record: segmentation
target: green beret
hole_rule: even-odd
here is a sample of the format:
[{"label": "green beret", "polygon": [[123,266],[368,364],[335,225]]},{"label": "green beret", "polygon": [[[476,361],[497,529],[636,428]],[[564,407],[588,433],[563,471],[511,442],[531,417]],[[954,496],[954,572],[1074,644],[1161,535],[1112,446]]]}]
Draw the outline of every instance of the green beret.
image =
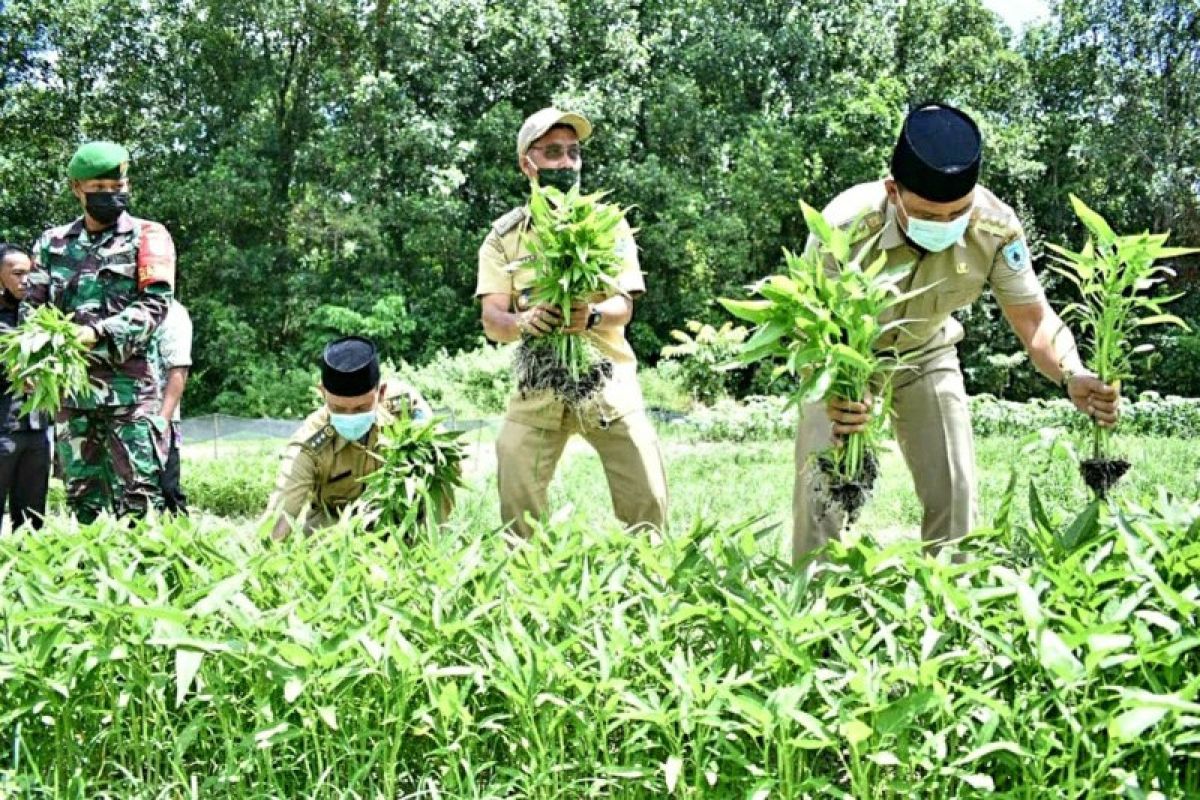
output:
[{"label": "green beret", "polygon": [[85,180],[99,178],[119,179],[124,177],[128,165],[129,157],[128,151],[120,145],[109,141],[95,141],[86,143],[78,148],[68,164],[68,178],[75,180]]}]

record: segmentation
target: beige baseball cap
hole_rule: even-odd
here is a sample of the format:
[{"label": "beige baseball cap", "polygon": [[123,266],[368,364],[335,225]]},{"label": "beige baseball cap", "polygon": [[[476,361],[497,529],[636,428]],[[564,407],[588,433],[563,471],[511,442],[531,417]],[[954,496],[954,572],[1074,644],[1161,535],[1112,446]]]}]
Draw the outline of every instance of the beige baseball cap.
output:
[{"label": "beige baseball cap", "polygon": [[580,141],[586,140],[592,134],[592,124],[583,116],[576,113],[562,111],[553,107],[548,107],[531,114],[524,122],[517,136],[517,154],[519,160],[524,156],[532,144],[547,133],[554,125],[561,124],[568,125],[574,129]]}]

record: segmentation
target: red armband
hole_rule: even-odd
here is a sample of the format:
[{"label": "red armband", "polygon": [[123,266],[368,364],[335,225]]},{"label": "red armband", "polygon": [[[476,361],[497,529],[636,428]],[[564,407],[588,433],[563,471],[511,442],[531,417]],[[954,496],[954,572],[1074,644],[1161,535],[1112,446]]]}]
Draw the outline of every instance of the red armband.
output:
[{"label": "red armband", "polygon": [[142,225],[138,244],[137,267],[137,278],[139,291],[154,283],[165,283],[174,287],[176,258],[173,242],[165,227],[157,223],[147,222]]}]

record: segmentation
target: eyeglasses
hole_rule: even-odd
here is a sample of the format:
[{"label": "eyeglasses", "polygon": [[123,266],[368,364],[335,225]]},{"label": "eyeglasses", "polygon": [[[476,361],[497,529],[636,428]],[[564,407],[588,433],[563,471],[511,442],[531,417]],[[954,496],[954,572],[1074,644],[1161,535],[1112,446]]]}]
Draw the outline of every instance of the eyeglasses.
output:
[{"label": "eyeglasses", "polygon": [[532,146],[527,149],[532,150],[538,150],[542,152],[546,158],[553,161],[560,159],[565,155],[573,162],[581,160],[581,148],[578,144],[566,146],[559,144],[551,144],[543,146]]}]

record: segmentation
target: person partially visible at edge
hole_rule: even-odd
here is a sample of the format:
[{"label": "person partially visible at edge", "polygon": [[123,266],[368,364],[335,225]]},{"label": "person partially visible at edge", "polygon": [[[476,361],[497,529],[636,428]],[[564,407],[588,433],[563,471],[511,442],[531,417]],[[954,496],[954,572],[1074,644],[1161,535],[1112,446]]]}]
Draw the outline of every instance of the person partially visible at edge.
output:
[{"label": "person partially visible at edge", "polygon": [[[13,386],[4,372],[0,369],[0,520],[7,506],[11,521],[11,528],[14,532],[28,522],[32,528],[41,528],[45,514],[50,468],[52,422],[45,413],[36,412],[26,415],[20,413],[23,397],[21,387]],[[19,303],[25,296],[31,265],[30,255],[20,246],[0,242],[0,334],[9,333],[17,329],[26,309]]]},{"label": "person partially visible at edge", "polygon": [[[607,478],[615,514],[624,525],[665,529],[668,499],[666,482],[657,435],[646,413],[636,375],[637,361],[623,331],[631,319],[635,300],[646,290],[631,229],[624,222],[617,245],[625,267],[617,279],[618,290],[580,300],[572,309],[569,326],[564,326],[558,308],[530,303],[530,288],[534,275],[526,239],[531,224],[527,206],[513,209],[494,222],[479,251],[476,297],[481,299],[481,324],[488,339],[501,343],[558,332],[588,337],[603,356],[613,362],[613,377],[601,388],[598,414],[580,414],[546,391],[512,396],[496,443],[501,520],[525,538],[532,533],[530,519],[545,519],[548,511],[547,489],[569,437],[580,433],[598,453]],[[546,107],[527,118],[517,135],[517,165],[527,180],[565,190],[579,183],[583,163],[581,143],[592,134],[592,124],[581,115]]]},{"label": "person partially visible at edge", "polygon": [[168,428],[167,456],[161,478],[161,487],[166,510],[181,515],[187,515],[186,498],[181,486],[180,446],[182,441],[180,404],[192,364],[193,325],[187,308],[174,299],[159,330],[158,346],[159,364],[159,376],[162,398],[159,416],[166,420]]},{"label": "person partially visible at edge", "polygon": [[93,390],[66,397],[58,422],[66,427],[56,449],[66,482],[68,507],[81,521],[90,522],[106,509],[117,515],[140,515],[163,506],[159,477],[166,457],[166,423],[159,415],[160,399],[154,338],[173,297],[177,256],[171,236],[163,225],[130,214],[129,153],[114,142],[96,141],[79,146],[66,168],[70,187],[84,214],[72,222],[45,231],[37,241],[26,301],[32,305],[53,304],[75,321],[78,339],[91,348],[89,375]]},{"label": "person partially visible at edge", "polygon": [[413,388],[401,382],[383,383],[376,347],[370,340],[352,335],[330,342],[324,349],[320,363],[321,377],[318,389],[325,403],[308,417],[289,441],[268,506],[267,517],[274,520],[272,539],[284,540],[296,525],[308,531],[329,525],[365,491],[362,479],[379,468],[376,452],[379,430],[391,424],[397,415],[406,414],[416,422],[430,419],[433,413],[424,398]]},{"label": "person partially visible at edge", "polygon": [[[911,265],[902,290],[931,287],[890,311],[885,320],[904,319],[912,321],[884,335],[879,347],[898,353],[909,365],[893,378],[892,424],[923,509],[922,540],[933,544],[963,536],[973,527],[976,510],[975,456],[967,396],[956,350],[965,330],[950,314],[973,304],[987,285],[1037,369],[1063,388],[1077,409],[1107,427],[1116,424],[1119,394],[1084,368],[1071,333],[1048,303],[1034,270],[1022,225],[1014,211],[978,182],[984,145],[978,126],[967,114],[944,104],[930,103],[909,112],[893,152],[890,175],[883,180],[854,186],[836,197],[823,211],[829,222],[845,229],[862,218],[855,254],[868,245],[873,249],[860,258],[867,264],[883,252],[889,267]],[[842,437],[864,430],[872,410],[866,403],[835,397],[827,403],[802,407],[795,446],[793,557],[798,560],[839,534],[843,515],[821,499],[823,477],[812,456]],[[807,247],[817,247],[812,236]]]}]

